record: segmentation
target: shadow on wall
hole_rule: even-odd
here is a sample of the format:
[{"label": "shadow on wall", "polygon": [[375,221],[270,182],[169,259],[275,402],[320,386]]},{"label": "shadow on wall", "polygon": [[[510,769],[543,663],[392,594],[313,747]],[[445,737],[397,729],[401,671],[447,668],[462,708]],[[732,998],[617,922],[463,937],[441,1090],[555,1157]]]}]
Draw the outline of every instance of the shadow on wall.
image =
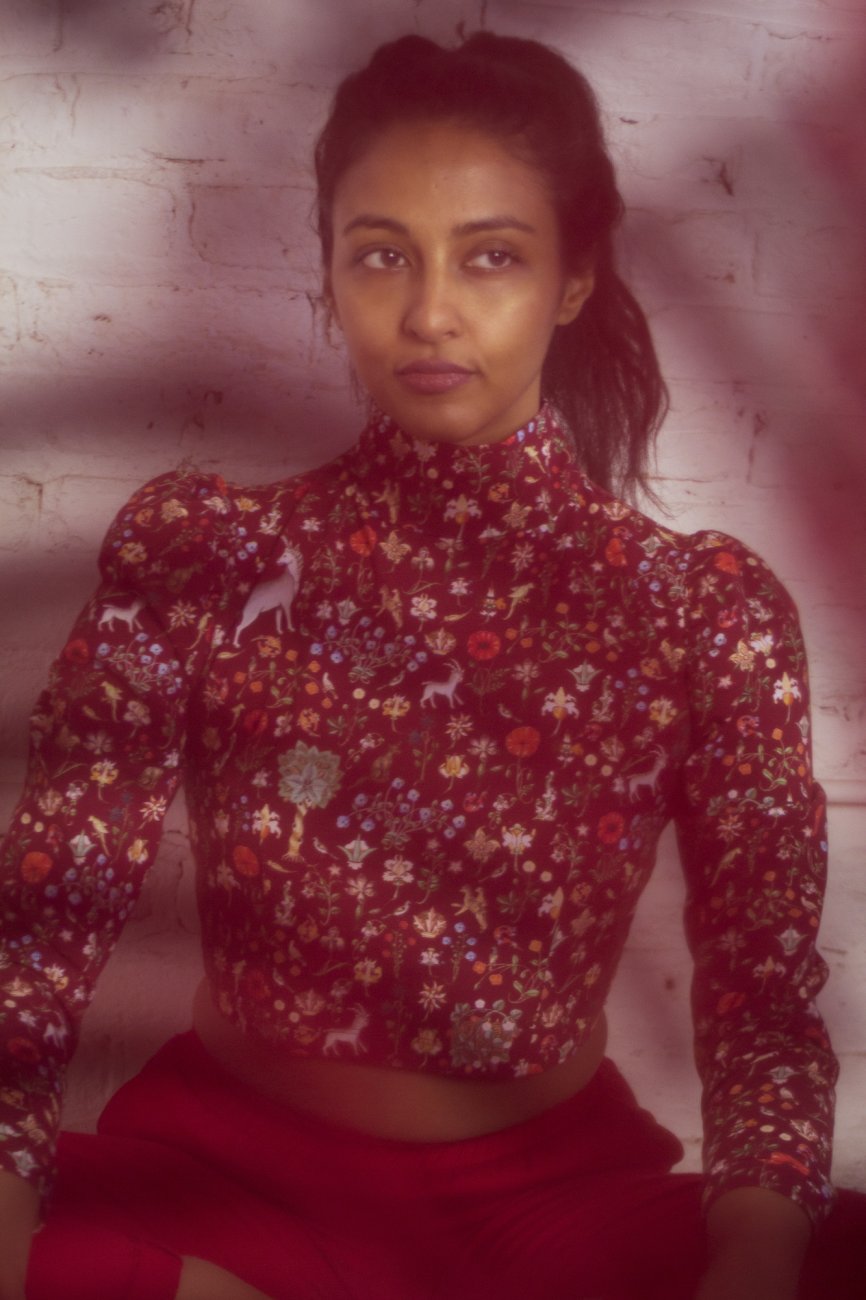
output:
[{"label": "shadow on wall", "polygon": [[[140,268],[103,259],[94,233],[92,278],[72,287],[71,319],[81,326],[53,344],[64,361],[53,379],[38,335],[4,398],[5,445],[25,447],[35,439],[73,454],[112,453],[119,426],[118,464],[136,429],[158,468],[190,457],[203,466],[256,464],[299,467],[329,458],[352,435],[358,420],[348,395],[344,363],[321,329],[316,246],[309,223],[312,195],[308,160],[316,122],[322,120],[333,81],[345,64],[413,22],[440,39],[483,18],[486,7],[449,0],[439,5],[386,2],[375,9],[341,5],[339,25],[330,6],[300,0],[282,9],[221,4],[217,21],[208,0],[170,0],[145,6],[126,0],[12,0],[17,25],[50,32],[56,49],[80,55],[94,99],[77,101],[76,112],[93,120],[115,95],[133,96],[107,142],[121,156],[116,184],[120,205],[100,214],[118,240],[138,238],[141,222],[123,230],[124,203],[132,213],[137,196],[121,173],[128,157],[159,230],[149,238]],[[862,535],[860,496],[854,486],[865,477],[860,422],[824,403],[825,390],[846,388],[852,409],[865,410],[856,306],[866,287],[866,247],[853,241],[845,290],[836,273],[820,314],[799,290],[803,275],[820,287],[824,260],[838,255],[832,230],[823,229],[791,258],[768,293],[787,304],[803,300],[802,318],[789,320],[792,362],[762,334],[760,313],[754,313],[755,335],[743,332],[744,314],[713,310],[676,316],[677,345],[698,358],[698,368],[760,387],[764,368],[772,404],[789,378],[802,381],[797,357],[811,351],[813,383],[795,401],[800,439],[787,437],[790,408],[764,405],[753,414],[753,455],[769,478],[784,464],[783,483],[797,494],[799,521],[826,565],[847,568],[858,591],[863,569],[838,538]],[[780,104],[785,123],[762,135],[753,119],[718,167],[733,207],[737,204],[737,158],[765,171],[768,240],[788,238],[784,214],[772,211],[774,178],[786,194],[790,172],[809,167],[809,184],[835,196],[841,229],[862,230],[866,216],[864,109],[862,50],[848,62],[851,75],[805,105]],[[673,226],[654,215],[633,224],[634,260],[653,264],[660,287],[701,282],[706,269],[686,253]],[[134,79],[173,74],[190,58],[193,84],[176,100],[165,101],[167,151],[157,155],[136,135]],[[240,132],[232,133],[231,75],[240,68],[251,107]],[[614,24],[623,15],[595,4],[588,13],[575,6],[574,26]],[[51,309],[63,293],[56,285],[45,290],[44,317],[49,341]],[[493,5],[492,23],[507,31],[510,5]],[[257,43],[266,19],[281,42]],[[202,55],[214,59],[215,83],[202,74]],[[258,75],[267,85],[258,102],[249,79]],[[85,170],[72,166],[69,179],[86,186]],[[663,10],[662,0],[645,0],[645,11]],[[219,137],[223,111],[227,137]]]}]

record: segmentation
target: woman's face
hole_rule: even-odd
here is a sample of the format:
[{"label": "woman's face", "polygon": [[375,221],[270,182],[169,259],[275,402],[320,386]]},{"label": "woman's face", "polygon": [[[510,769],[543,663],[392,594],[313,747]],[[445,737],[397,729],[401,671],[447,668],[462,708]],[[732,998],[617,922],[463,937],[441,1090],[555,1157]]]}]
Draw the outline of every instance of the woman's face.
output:
[{"label": "woman's face", "polygon": [[421,438],[463,444],[492,442],[507,436],[535,415],[540,404],[541,371],[554,328],[575,318],[592,287],[592,275],[566,276],[562,267],[556,214],[542,177],[482,130],[447,122],[401,124],[386,130],[344,174],[336,189],[333,217],[334,245],[326,289],[357,375],[374,402],[410,434]]}]

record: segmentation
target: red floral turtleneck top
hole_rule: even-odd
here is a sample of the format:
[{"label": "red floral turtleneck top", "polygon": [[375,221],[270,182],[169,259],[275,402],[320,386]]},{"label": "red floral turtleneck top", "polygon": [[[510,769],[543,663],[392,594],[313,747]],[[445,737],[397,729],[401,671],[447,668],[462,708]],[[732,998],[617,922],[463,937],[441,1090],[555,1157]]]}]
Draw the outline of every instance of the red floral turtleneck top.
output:
[{"label": "red floral turtleneck top", "polygon": [[758,1184],[785,1192],[816,1216],[826,1202],[834,1059],[813,1002],[827,971],[815,948],[825,871],[824,801],[810,774],[805,663],[794,607],[765,565],[737,542],[713,532],[684,537],[660,527],[585,480],[550,411],[500,444],[465,448],[411,440],[385,417],[373,418],[356,447],[326,467],[265,488],[238,489],[213,476],[171,473],[142,488],[120,512],[101,553],[103,583],[75,626],[35,712],[29,782],[3,849],[0,1140],[6,1166],[41,1181],[51,1167],[60,1079],[94,980],[134,902],[177,782],[185,776],[196,860],[205,963],[217,1007],[237,1025],[285,1050],[460,1077],[507,1078],[545,1070],[574,1053],[600,1013],[664,824],[676,818],[688,888],[686,931],[695,962],[694,1005],[697,1061],[703,1079],[708,1199],[733,1186]]}]

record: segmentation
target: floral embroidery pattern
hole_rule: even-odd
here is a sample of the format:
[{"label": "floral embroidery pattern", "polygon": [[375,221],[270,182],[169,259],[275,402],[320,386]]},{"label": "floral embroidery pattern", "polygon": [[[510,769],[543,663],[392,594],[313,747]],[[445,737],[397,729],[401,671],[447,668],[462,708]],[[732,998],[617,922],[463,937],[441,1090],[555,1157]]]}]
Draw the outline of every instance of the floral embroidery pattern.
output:
[{"label": "floral embroidery pattern", "polygon": [[326,468],[265,489],[238,490],[210,477],[168,475],[141,490],[120,514],[103,550],[104,584],[77,623],[34,718],[34,754],[28,788],[4,850],[3,921],[7,931],[4,1054],[16,1071],[0,1094],[9,1164],[37,1178],[49,1163],[58,1076],[92,983],[134,899],[183,765],[198,863],[205,959],[218,1006],[235,1024],[292,1050],[462,1076],[515,1077],[546,1069],[570,1057],[600,1013],[664,824],[677,818],[689,888],[687,931],[696,962],[695,1009],[698,1060],[705,1086],[709,1195],[746,1180],[782,1189],[816,1213],[825,1200],[833,1058],[811,1003],[826,974],[814,947],[824,881],[823,803],[809,773],[806,671],[795,615],[787,596],[761,562],[732,539],[709,533],[686,538],[658,526],[587,482],[549,410],[503,443],[478,449],[414,442],[383,416],[371,421],[357,447]]}]

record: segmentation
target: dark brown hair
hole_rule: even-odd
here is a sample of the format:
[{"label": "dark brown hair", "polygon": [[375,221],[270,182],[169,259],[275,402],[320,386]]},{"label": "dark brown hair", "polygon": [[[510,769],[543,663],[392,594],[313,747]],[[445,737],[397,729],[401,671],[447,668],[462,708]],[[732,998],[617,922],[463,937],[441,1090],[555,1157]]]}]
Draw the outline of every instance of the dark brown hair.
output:
[{"label": "dark brown hair", "polygon": [[343,173],[384,129],[407,120],[456,120],[487,131],[545,177],[558,217],[566,272],[594,269],[595,288],[574,322],[556,329],[544,366],[541,389],[567,422],[586,472],[604,487],[622,489],[646,484],[646,459],[667,407],[667,396],[644,313],[615,271],[612,236],[624,209],[603,137],[596,99],[586,79],[555,51],[537,42],[480,32],[452,50],[418,36],[407,36],[378,48],[367,66],[341,82],[315,152],[318,191],[317,224],[326,274],[333,250],[332,210],[336,188]]}]

